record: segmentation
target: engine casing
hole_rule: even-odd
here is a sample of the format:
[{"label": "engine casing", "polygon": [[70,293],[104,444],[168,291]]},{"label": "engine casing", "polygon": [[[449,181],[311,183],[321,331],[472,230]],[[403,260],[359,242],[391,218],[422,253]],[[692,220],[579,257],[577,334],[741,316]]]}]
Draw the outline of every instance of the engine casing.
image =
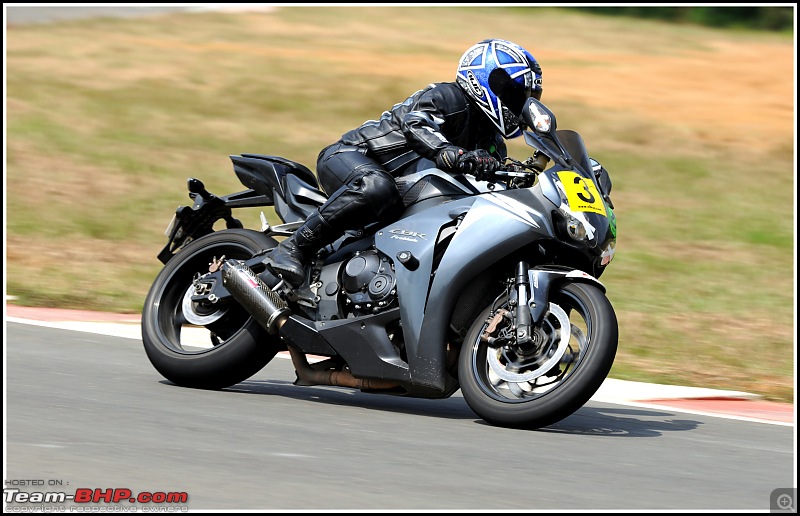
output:
[{"label": "engine casing", "polygon": [[356,311],[362,313],[375,313],[388,307],[396,297],[396,278],[393,265],[387,257],[374,250],[357,253],[346,262],[341,273],[341,282],[348,304]]}]

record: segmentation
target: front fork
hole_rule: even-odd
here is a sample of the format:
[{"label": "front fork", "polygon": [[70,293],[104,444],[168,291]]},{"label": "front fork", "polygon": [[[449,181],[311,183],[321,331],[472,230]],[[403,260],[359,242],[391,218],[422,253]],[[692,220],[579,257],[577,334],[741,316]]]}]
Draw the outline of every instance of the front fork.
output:
[{"label": "front fork", "polygon": [[[508,364],[514,363],[513,369],[519,369],[535,360],[547,338],[540,326],[545,312],[537,307],[547,305],[547,289],[538,289],[531,286],[539,284],[537,277],[535,283],[531,281],[529,265],[526,261],[520,261],[516,266],[513,285],[509,293],[509,310],[499,309],[490,319],[481,339],[491,347],[502,346],[509,354]],[[510,323],[510,332],[500,329],[503,319]]]},{"label": "front fork", "polygon": [[513,292],[510,301],[514,316],[514,332],[516,348],[524,354],[528,354],[535,351],[541,344],[541,327],[549,307],[549,300],[551,287],[554,283],[567,282],[584,282],[593,283],[605,292],[605,287],[594,277],[580,270],[559,266],[538,266],[531,269],[526,261],[519,261],[516,267]]},{"label": "front fork", "polygon": [[531,290],[528,275],[528,263],[524,261],[520,261],[517,265],[516,269],[514,289],[516,296],[516,301],[512,295],[511,299],[511,304],[516,303],[515,314],[515,331],[516,343],[520,348],[525,349],[532,342],[531,333],[533,321],[532,317],[531,308],[536,305],[536,300],[531,298],[529,294]]}]

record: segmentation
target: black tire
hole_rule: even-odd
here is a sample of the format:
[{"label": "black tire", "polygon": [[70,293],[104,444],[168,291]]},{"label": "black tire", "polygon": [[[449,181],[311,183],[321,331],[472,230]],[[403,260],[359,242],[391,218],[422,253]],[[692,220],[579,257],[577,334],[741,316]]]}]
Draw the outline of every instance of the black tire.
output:
[{"label": "black tire", "polygon": [[[196,273],[206,273],[212,260],[224,256],[228,259],[247,260],[259,251],[277,246],[278,242],[260,232],[244,229],[228,229],[215,232],[193,241],[171,258],[155,279],[145,300],[142,315],[142,337],[145,351],[154,368],[167,379],[180,386],[208,389],[218,389],[230,386],[247,379],[264,367],[281,348],[277,337],[272,336],[239,305],[231,299],[213,312],[202,312],[194,304],[189,303],[191,322],[185,314],[186,294]],[[190,333],[195,332],[204,334],[208,331],[208,343],[191,342]]]},{"label": "black tire", "polygon": [[[567,417],[584,405],[594,394],[608,375],[615,357],[618,343],[618,323],[613,307],[603,292],[596,286],[586,283],[569,283],[555,287],[551,293],[551,307],[545,317],[546,324],[556,334],[561,331],[557,315],[560,309],[569,320],[568,356],[575,359],[557,365],[531,382],[505,381],[491,366],[487,350],[492,349],[480,339],[488,324],[489,318],[494,314],[493,307],[487,307],[472,325],[464,341],[459,358],[459,381],[463,396],[472,410],[485,421],[498,426],[533,429],[550,425]],[[502,369],[501,374],[513,375],[518,369]],[[496,351],[494,357],[509,358]],[[504,298],[498,307],[508,307]],[[564,339],[554,338],[555,343]],[[496,360],[495,367],[502,362]]]}]

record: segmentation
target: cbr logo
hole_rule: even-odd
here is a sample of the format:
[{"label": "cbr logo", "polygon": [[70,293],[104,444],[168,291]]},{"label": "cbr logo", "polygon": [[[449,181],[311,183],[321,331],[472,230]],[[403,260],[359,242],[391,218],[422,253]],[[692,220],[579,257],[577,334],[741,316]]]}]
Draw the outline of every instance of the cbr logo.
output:
[{"label": "cbr logo", "polygon": [[393,229],[389,232],[393,234],[391,238],[396,239],[409,241],[416,242],[420,239],[425,240],[427,235],[412,231],[401,229]]}]

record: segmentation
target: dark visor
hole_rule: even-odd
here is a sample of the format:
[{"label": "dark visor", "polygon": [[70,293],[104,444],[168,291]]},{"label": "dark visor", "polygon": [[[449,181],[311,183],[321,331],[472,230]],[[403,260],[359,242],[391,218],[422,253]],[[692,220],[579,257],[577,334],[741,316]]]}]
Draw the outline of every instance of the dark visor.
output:
[{"label": "dark visor", "polygon": [[532,96],[538,100],[541,98],[541,89],[532,91],[510,77],[506,71],[500,68],[496,68],[489,74],[489,85],[491,89],[504,105],[508,107],[516,116],[520,116],[526,100]]}]

